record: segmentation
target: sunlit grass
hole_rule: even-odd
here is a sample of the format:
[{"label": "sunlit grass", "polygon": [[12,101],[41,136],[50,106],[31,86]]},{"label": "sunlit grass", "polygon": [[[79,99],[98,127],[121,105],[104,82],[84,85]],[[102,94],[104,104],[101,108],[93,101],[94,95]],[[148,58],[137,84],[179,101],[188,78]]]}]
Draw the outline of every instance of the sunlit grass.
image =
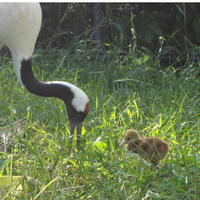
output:
[{"label": "sunlit grass", "polygon": [[[10,59],[1,62],[0,87],[1,91],[0,106],[0,132],[13,132],[14,141],[9,147],[7,152],[1,154],[1,160],[8,159],[5,166],[1,169],[3,174],[23,175],[24,186],[28,185],[29,191],[23,191],[22,199],[131,199],[144,199],[148,197],[152,199],[199,199],[200,195],[199,174],[200,161],[199,156],[200,152],[199,135],[200,128],[199,87],[199,80],[187,72],[177,76],[173,67],[163,70],[157,66],[154,66],[141,57],[140,63],[131,55],[121,58],[117,56],[106,57],[99,61],[93,57],[93,52],[76,51],[74,55],[52,52],[47,52],[36,53],[33,59],[33,66],[36,77],[42,81],[57,80],[67,81],[78,86],[88,94],[91,102],[91,109],[85,121],[81,142],[81,150],[79,154],[74,147],[71,154],[67,155],[69,133],[67,116],[63,102],[59,99],[39,97],[31,94],[18,83]],[[141,136],[156,136],[168,141],[170,145],[170,151],[164,160],[160,161],[160,168],[157,172],[150,164],[146,163],[137,156],[127,152],[118,146],[126,130],[132,128],[137,129]],[[20,121],[24,137],[18,134],[19,130],[13,123]],[[8,195],[12,196],[11,191]]]}]

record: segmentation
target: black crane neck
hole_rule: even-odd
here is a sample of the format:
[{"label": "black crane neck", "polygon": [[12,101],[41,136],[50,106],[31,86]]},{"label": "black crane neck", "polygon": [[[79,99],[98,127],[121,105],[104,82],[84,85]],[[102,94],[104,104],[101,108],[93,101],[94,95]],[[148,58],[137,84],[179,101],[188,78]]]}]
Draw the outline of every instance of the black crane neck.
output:
[{"label": "black crane neck", "polygon": [[28,60],[23,59],[21,62],[21,78],[22,82],[28,91],[36,95],[44,97],[56,97],[61,99],[65,102],[66,106],[69,102],[71,102],[74,96],[74,95],[70,89],[70,88],[62,84],[51,82],[42,82],[37,79],[34,75],[31,64],[31,59],[26,59]]}]

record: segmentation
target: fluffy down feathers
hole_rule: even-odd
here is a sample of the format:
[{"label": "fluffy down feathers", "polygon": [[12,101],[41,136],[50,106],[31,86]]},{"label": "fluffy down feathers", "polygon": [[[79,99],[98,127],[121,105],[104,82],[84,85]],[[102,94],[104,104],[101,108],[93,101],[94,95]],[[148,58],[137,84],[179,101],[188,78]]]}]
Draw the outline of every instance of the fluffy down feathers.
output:
[{"label": "fluffy down feathers", "polygon": [[158,165],[160,160],[164,158],[167,154],[169,150],[169,146],[167,142],[155,137],[146,137],[140,138],[138,133],[136,130],[130,129],[125,134],[124,142],[122,142],[120,146],[124,144],[125,142],[126,148],[127,150],[140,155],[141,157],[147,161],[150,161],[154,166]]}]

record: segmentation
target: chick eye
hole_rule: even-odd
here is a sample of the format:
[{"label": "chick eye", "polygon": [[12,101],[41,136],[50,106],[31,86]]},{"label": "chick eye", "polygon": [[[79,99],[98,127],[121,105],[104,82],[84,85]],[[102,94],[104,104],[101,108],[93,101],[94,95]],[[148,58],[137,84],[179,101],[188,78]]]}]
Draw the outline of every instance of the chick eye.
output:
[{"label": "chick eye", "polygon": [[128,140],[132,139],[130,138],[129,136]]}]

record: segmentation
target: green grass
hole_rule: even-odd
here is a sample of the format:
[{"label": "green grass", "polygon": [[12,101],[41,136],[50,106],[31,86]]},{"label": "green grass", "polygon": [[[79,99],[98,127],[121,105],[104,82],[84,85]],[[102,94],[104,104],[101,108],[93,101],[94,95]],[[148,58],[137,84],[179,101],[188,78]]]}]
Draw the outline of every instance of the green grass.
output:
[{"label": "green grass", "polygon": [[[87,93],[91,101],[91,109],[85,121],[81,141],[81,153],[76,152],[75,145],[70,155],[67,154],[69,137],[68,120],[63,102],[59,99],[39,97],[29,93],[26,89],[19,84],[14,72],[11,59],[2,59],[0,67],[0,90],[1,94],[0,103],[0,133],[14,133],[7,153],[1,152],[0,159],[5,163],[1,170],[3,174],[23,175],[23,185],[27,184],[29,188],[28,193],[24,191],[22,199],[93,199],[97,200],[114,199],[134,199],[139,200],[147,198],[152,199],[200,199],[200,147],[199,140],[200,124],[199,89],[200,83],[195,66],[189,66],[184,70],[180,70],[178,76],[176,70],[171,67],[163,69],[153,64],[149,57],[141,54],[138,58],[130,53],[122,58],[114,51],[98,60],[94,58],[97,53],[93,50],[81,50],[77,49],[73,54],[69,52],[60,53],[52,51],[35,53],[33,60],[34,73],[38,79],[45,81],[54,80],[67,81],[78,86]],[[119,144],[126,130],[132,128],[138,130],[141,136],[156,136],[168,141],[171,149],[165,159],[160,162],[160,168],[157,172],[151,165],[146,163],[137,156],[125,151]],[[6,198],[6,192],[12,200],[12,192],[4,191],[2,199]],[[20,131],[24,133],[24,137],[18,135]]]}]

